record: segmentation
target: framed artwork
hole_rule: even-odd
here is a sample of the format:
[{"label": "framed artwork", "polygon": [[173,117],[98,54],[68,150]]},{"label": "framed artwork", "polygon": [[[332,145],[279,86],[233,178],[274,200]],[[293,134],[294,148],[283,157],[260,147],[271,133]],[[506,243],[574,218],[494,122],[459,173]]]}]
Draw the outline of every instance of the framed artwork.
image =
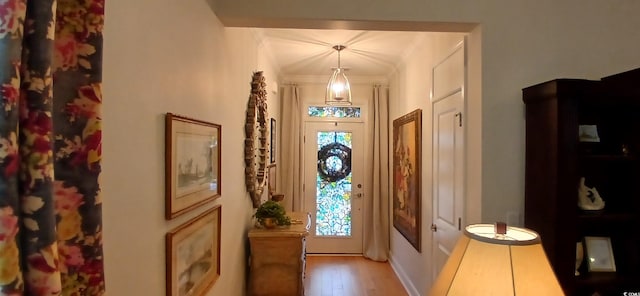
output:
[{"label": "framed artwork", "polygon": [[171,219],[214,199],[221,196],[221,125],[176,115],[168,112],[165,118],[165,179],[166,186],[165,201],[165,219]]},{"label": "framed artwork", "polygon": [[270,122],[270,163],[273,163],[272,164],[276,162],[276,136],[277,132],[276,125],[276,119],[271,117]]},{"label": "framed artwork", "polygon": [[220,276],[221,205],[217,205],[166,234],[166,296],[175,296],[191,295],[195,296],[204,295]]},{"label": "framed artwork", "polygon": [[271,195],[276,192],[277,188],[277,175],[276,164],[273,164],[269,166],[268,171],[268,189],[269,195]]},{"label": "framed artwork", "polygon": [[414,247],[419,252],[421,252],[421,137],[421,110],[417,109],[393,121],[393,225]]},{"label": "framed artwork", "polygon": [[616,272],[616,267],[614,257],[611,245],[611,241],[609,237],[594,237],[588,236],[584,238],[585,242],[586,255],[589,272]]}]

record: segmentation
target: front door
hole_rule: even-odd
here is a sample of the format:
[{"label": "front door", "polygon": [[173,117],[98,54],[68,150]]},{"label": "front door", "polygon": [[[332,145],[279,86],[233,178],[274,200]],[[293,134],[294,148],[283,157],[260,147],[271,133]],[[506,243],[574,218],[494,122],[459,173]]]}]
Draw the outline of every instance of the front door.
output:
[{"label": "front door", "polygon": [[363,122],[306,122],[304,142],[305,147],[304,168],[304,211],[309,212],[311,216],[311,223],[310,234],[307,240],[307,253],[347,253],[362,254],[362,238],[363,170],[363,151],[364,147]]}]

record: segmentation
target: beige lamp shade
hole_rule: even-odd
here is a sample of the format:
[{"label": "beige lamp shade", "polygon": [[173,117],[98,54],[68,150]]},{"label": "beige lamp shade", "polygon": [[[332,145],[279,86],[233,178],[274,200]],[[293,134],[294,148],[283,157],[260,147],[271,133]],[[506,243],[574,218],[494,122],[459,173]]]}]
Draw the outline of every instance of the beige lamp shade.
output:
[{"label": "beige lamp shade", "polygon": [[534,295],[565,295],[556,278],[543,249],[539,235],[535,232],[527,229],[514,227],[506,227],[506,234],[497,235],[494,230],[494,225],[486,224],[474,224],[466,227],[464,233],[457,243],[431,289],[429,295],[435,296],[442,295],[515,295],[519,296]]}]

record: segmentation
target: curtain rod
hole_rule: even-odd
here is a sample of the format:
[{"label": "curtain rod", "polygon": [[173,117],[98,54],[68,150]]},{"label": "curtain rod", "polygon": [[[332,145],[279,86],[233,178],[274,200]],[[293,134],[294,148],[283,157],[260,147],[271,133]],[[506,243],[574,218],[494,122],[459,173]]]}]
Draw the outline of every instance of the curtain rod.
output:
[{"label": "curtain rod", "polygon": [[[299,86],[299,84],[297,83],[283,83],[279,85],[282,86]],[[389,85],[385,84],[373,84],[372,86],[376,87],[380,87],[389,88]]]}]

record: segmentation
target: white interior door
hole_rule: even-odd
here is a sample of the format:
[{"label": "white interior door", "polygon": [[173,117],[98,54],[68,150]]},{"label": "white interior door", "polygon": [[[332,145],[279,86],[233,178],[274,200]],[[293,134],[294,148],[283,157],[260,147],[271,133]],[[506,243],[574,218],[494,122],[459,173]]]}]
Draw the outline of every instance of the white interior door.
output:
[{"label": "white interior door", "polygon": [[304,144],[305,149],[304,166],[304,211],[311,213],[311,223],[310,234],[307,238],[307,253],[362,253],[362,209],[364,188],[363,187],[363,151],[364,147],[363,123],[349,122],[306,122]]},{"label": "white interior door", "polygon": [[438,66],[434,67],[433,115],[433,157],[432,161],[433,169],[433,223],[431,227],[433,234],[432,256],[433,264],[432,278],[435,279],[446,262],[458,239],[465,222],[464,213],[465,188],[464,183],[465,168],[464,157],[464,87],[465,83],[464,54],[464,44],[460,44],[453,53],[442,61]]},{"label": "white interior door", "polygon": [[462,99],[461,91],[435,103],[434,108],[434,131],[433,188],[433,214],[434,222],[432,227],[434,240],[434,277],[438,274],[452,250],[461,232],[462,224],[464,195],[463,180],[464,175],[463,154]]}]

